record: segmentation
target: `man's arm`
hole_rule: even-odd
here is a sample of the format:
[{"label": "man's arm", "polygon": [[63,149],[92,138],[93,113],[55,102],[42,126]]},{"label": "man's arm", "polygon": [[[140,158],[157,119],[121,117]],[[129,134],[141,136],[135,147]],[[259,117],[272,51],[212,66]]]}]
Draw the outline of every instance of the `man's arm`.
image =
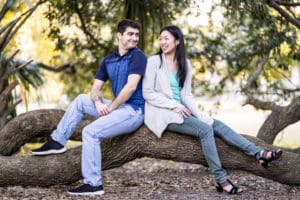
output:
[{"label": "man's arm", "polygon": [[135,91],[141,78],[141,75],[137,74],[130,74],[128,77],[127,83],[126,84],[120,92],[119,94],[113,101],[109,106],[109,108],[110,112],[118,107],[122,104],[126,102],[132,95]]},{"label": "man's arm", "polygon": [[99,101],[102,102],[103,98],[103,96],[101,92],[101,90],[104,84],[104,81],[96,79],[95,80],[91,89],[91,93],[90,95],[93,101],[95,102]]},{"label": "man's arm", "polygon": [[101,92],[102,87],[103,89],[104,81],[96,79],[95,80],[92,87],[90,97],[91,95],[91,99],[93,100],[97,110],[100,116],[106,115],[110,113],[108,105],[103,104],[103,96]]}]

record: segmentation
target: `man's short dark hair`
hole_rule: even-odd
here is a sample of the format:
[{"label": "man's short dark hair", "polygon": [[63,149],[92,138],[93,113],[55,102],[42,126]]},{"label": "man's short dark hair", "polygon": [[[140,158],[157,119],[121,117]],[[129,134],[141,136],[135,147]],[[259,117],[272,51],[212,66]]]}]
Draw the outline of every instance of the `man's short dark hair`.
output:
[{"label": "man's short dark hair", "polygon": [[121,33],[122,34],[124,33],[127,27],[129,27],[140,30],[140,25],[136,22],[132,20],[128,19],[123,19],[125,20],[120,21],[117,26],[117,32]]}]

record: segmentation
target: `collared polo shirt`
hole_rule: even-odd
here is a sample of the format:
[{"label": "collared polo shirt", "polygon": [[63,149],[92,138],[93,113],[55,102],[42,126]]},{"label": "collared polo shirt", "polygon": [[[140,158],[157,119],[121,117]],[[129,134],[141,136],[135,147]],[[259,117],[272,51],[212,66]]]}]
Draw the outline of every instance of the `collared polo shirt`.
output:
[{"label": "collared polo shirt", "polygon": [[[117,49],[111,54],[105,57],[100,65],[98,70],[95,76],[96,79],[100,80],[105,81],[109,79],[111,84],[112,90],[115,97],[117,97],[127,82],[129,74],[136,74],[144,76],[145,71],[146,67],[147,59],[143,52],[138,48],[131,49],[125,54],[121,56]],[[144,114],[144,105],[145,101],[142,94],[142,78],[139,82],[135,92],[132,95],[127,101],[126,103],[132,106],[136,110],[141,109]]]}]

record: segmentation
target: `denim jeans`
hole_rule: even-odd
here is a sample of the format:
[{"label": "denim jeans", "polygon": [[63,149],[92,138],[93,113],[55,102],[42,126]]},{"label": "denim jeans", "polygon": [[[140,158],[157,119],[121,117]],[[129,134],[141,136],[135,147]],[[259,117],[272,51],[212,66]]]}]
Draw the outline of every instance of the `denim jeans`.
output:
[{"label": "denim jeans", "polygon": [[263,149],[257,146],[249,141],[245,138],[240,135],[227,126],[222,122],[218,120],[214,120],[214,123],[212,127],[205,123],[192,116],[189,117],[184,119],[184,122],[181,124],[177,124],[173,123],[168,125],[167,130],[187,135],[195,136],[199,138],[201,142],[203,153],[206,159],[210,169],[214,177],[217,182],[224,182],[227,178],[227,172],[222,167],[217,150],[214,135],[215,134],[225,141],[225,142],[242,150],[248,155],[254,156]]},{"label": "denim jeans", "polygon": [[[129,104],[124,104],[114,110],[110,114],[100,117],[92,100],[89,95],[81,94],[72,102],[58,125],[56,130],[54,130],[51,136],[54,140],[64,145],[65,145],[77,126],[81,121],[83,117],[87,114],[95,118],[93,122],[84,127],[82,134],[82,159],[81,163],[82,167],[83,183],[95,186],[102,185],[101,170],[101,140],[132,132],[139,128],[143,124],[144,116],[141,110],[134,110]],[[104,99],[104,103],[108,104],[111,102]]]}]

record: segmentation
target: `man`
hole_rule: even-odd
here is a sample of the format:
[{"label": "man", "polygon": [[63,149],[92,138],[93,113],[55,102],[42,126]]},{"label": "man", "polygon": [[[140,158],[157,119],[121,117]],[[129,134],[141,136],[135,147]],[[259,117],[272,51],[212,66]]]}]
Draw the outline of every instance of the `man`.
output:
[{"label": "man", "polygon": [[[144,114],[144,100],[142,94],[142,78],[144,74],[147,60],[144,54],[137,46],[139,39],[139,26],[136,22],[126,19],[118,23],[117,30],[118,46],[113,53],[104,58],[96,74],[94,83],[92,87],[90,96],[82,94],[75,99],[67,110],[57,127],[51,135],[51,139],[41,147],[32,151],[32,155],[45,155],[62,153],[66,151],[65,144],[77,126],[81,121],[85,114],[95,117],[95,121],[84,127],[82,134],[82,172],[84,185],[68,191],[69,194],[80,195],[100,195],[104,193],[101,176],[101,151],[100,146],[101,140],[128,133],[133,132],[143,124]],[[106,80],[110,80],[113,93],[115,97],[113,101],[109,101],[103,98],[101,91]]]}]

